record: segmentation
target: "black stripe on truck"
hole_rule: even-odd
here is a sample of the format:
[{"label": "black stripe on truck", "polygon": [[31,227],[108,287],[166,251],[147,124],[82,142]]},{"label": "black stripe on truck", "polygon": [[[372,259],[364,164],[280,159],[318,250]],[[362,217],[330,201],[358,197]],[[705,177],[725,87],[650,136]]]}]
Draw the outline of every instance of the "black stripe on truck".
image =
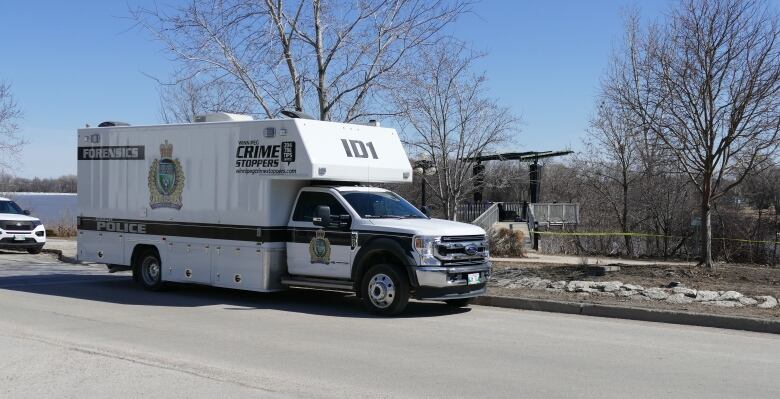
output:
[{"label": "black stripe on truck", "polygon": [[289,242],[291,234],[287,226],[256,226],[173,222],[123,219],[106,219],[90,217],[78,217],[77,222],[78,230],[99,231],[184,237],[259,242]]},{"label": "black stripe on truck", "polygon": [[[280,226],[255,226],[159,221],[120,219],[107,219],[91,217],[78,217],[77,222],[78,230],[112,232],[211,239],[219,239],[258,242],[285,242],[308,243],[313,239],[318,228],[307,228]],[[351,245],[351,232],[327,230],[324,235],[332,245]],[[364,239],[368,237],[361,233]]]}]

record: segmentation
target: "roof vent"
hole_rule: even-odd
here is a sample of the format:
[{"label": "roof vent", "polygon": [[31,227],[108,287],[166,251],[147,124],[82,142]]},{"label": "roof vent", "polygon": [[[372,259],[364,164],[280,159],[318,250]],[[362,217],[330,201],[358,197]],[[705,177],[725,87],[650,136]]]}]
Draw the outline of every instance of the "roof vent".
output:
[{"label": "roof vent", "polygon": [[113,121],[104,121],[99,124],[98,127],[111,127],[126,126],[130,126],[130,124],[125,122]]},{"label": "roof vent", "polygon": [[316,119],[316,118],[301,111],[289,110],[282,110],[281,113],[283,115],[293,119],[312,119],[312,120]]},{"label": "roof vent", "polygon": [[198,123],[203,122],[216,122],[239,121],[252,121],[253,117],[250,115],[236,114],[221,112],[216,112],[203,115],[195,115],[194,121]]}]

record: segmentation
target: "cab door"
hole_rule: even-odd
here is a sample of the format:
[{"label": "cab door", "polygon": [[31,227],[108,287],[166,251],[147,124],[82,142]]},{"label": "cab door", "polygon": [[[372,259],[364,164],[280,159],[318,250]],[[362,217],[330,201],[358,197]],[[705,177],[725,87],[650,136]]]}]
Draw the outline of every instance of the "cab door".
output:
[{"label": "cab door", "polygon": [[324,205],[330,207],[332,218],[336,219],[341,215],[350,215],[345,205],[333,194],[324,189],[318,190],[314,191],[301,191],[289,225],[291,232],[291,240],[287,243],[288,271],[291,275],[347,279],[351,278],[351,232],[348,228],[344,229],[334,228],[324,228],[316,226],[313,223],[317,206]]}]

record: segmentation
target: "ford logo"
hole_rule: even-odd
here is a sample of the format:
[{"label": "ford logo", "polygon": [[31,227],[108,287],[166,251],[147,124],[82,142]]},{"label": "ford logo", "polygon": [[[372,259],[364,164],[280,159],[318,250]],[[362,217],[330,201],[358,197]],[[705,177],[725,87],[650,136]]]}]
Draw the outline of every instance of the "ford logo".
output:
[{"label": "ford logo", "polygon": [[473,244],[470,244],[466,246],[464,250],[467,255],[472,256],[476,255],[478,251],[478,247],[477,246]]}]

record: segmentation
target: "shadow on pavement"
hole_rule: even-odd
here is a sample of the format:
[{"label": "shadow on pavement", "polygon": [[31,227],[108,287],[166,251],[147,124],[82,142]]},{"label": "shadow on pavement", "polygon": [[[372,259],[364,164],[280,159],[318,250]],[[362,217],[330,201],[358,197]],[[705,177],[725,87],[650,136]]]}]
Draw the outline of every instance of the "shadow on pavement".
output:
[{"label": "shadow on pavement", "polygon": [[[187,284],[175,284],[165,291],[159,292],[146,291],[132,281],[129,273],[105,275],[71,273],[43,274],[33,275],[12,275],[0,276],[0,289],[110,303],[129,305],[182,307],[193,307],[223,305],[226,310],[241,310],[268,309],[328,316],[362,318],[378,317],[367,312],[360,301],[354,294],[304,289],[292,289],[287,291],[272,293],[261,293]],[[453,308],[443,303],[411,301],[405,312],[399,318],[434,317],[468,312],[469,308]]]}]

